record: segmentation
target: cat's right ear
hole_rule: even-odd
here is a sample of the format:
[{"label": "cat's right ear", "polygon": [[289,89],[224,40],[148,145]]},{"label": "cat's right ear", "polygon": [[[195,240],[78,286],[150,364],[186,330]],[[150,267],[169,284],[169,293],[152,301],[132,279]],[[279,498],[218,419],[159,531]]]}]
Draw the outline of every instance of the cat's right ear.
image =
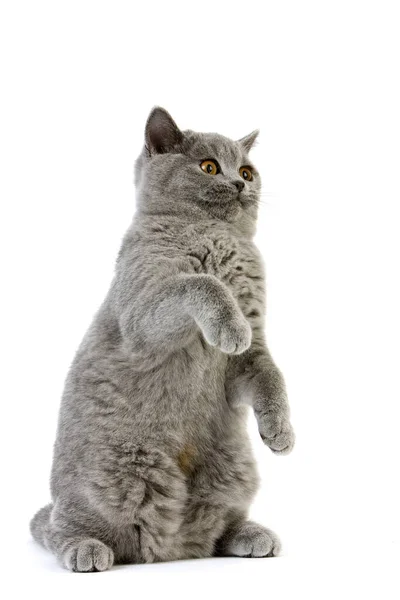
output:
[{"label": "cat's right ear", "polygon": [[166,153],[177,147],[181,142],[183,138],[183,135],[170,115],[166,110],[160,107],[155,107],[152,110],[148,118],[145,129],[145,143],[147,151],[150,155],[155,154]]}]

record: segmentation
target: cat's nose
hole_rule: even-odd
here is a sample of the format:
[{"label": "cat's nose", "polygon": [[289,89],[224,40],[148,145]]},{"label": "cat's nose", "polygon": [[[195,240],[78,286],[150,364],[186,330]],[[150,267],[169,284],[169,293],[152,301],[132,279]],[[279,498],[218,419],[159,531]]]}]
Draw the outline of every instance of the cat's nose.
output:
[{"label": "cat's nose", "polygon": [[240,192],[244,189],[245,184],[244,181],[240,180],[235,180],[233,183],[236,187],[239,193]]}]

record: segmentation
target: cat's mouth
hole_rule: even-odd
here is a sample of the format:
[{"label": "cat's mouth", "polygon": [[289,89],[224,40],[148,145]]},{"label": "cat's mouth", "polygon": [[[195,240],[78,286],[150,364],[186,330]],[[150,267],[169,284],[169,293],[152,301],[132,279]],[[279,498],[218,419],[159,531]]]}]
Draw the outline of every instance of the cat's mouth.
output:
[{"label": "cat's mouth", "polygon": [[216,189],[215,187],[211,187],[203,191],[201,195],[202,200],[208,203],[212,203],[214,204],[218,202],[223,203],[230,203],[234,201],[241,201],[241,193],[228,187],[223,186]]}]

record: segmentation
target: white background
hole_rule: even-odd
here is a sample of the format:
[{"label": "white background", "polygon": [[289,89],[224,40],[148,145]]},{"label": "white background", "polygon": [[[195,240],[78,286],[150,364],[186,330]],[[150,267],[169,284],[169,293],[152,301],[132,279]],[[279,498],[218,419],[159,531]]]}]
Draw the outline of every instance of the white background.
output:
[{"label": "white background", "polygon": [[[314,598],[397,597],[400,547],[399,504],[399,249],[400,156],[399,29],[398,2],[374,1],[173,2],[9,1],[0,2],[1,108],[1,350],[2,354],[1,517],[2,586],[13,585],[7,597],[76,598],[141,597],[235,597]],[[108,288],[121,238],[134,213],[133,163],[141,148],[145,118],[155,103],[167,107],[181,128],[219,132],[237,139],[259,126],[261,133],[253,158],[263,177],[263,198],[257,240],[266,261],[268,282],[268,337],[271,350],[287,379],[298,444],[290,457],[279,458],[261,445],[252,420],[249,424],[264,483],[253,509],[253,516],[279,533],[285,546],[281,559],[212,559],[157,565],[118,567],[104,574],[76,575],[61,569],[52,556],[31,542],[27,525],[34,512],[49,500],[48,481],[57,415],[64,378],[77,345]]]}]

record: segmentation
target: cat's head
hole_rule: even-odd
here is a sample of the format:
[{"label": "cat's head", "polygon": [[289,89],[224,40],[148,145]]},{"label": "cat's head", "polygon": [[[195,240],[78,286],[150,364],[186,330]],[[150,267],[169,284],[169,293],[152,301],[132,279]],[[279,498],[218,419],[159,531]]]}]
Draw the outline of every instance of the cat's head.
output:
[{"label": "cat's head", "polygon": [[248,154],[258,135],[258,130],[239,140],[234,141],[216,133],[199,133],[188,130],[181,131],[167,111],[157,106],[150,112],[145,129],[145,146],[135,165],[135,181],[138,192],[138,209],[149,214],[173,214],[195,219],[208,216],[214,218],[237,223],[243,222],[243,226],[250,230],[255,223],[261,183],[259,174],[250,160]]}]

